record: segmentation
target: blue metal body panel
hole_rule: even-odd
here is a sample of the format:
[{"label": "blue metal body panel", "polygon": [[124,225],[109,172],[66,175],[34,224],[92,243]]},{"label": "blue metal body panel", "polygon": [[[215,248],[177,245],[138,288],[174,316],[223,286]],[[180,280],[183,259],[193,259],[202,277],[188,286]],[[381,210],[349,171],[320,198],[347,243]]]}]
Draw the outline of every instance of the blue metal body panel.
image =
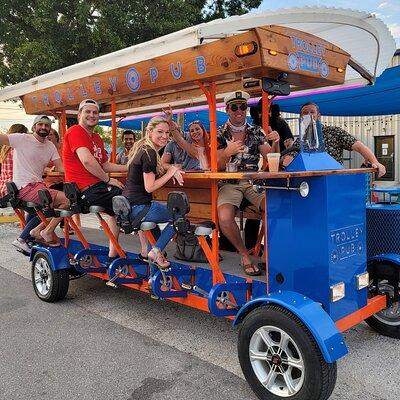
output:
[{"label": "blue metal body panel", "polygon": [[42,252],[47,254],[49,258],[51,263],[50,268],[53,270],[57,270],[68,269],[72,266],[70,266],[68,251],[63,246],[57,247],[49,248],[51,247],[35,245],[32,248],[30,255],[30,262],[32,262],[34,257],[37,252]]},{"label": "blue metal body panel", "polygon": [[286,168],[286,171],[310,171],[325,170],[344,169],[344,167],[328,154],[325,152],[318,152],[312,153],[300,152]]},{"label": "blue metal body panel", "polygon": [[348,350],[343,338],[330,317],[322,308],[321,305],[315,302],[303,295],[290,291],[279,291],[252,300],[242,307],[236,317],[233,323],[234,326],[240,322],[248,312],[264,304],[277,304],[288,310],[298,317],[310,331],[317,343],[326,362],[332,363],[347,354]]},{"label": "blue metal body panel", "polygon": [[[366,270],[364,174],[349,174],[305,177],[291,180],[291,186],[298,187],[303,180],[309,184],[310,191],[308,197],[302,198],[297,191],[267,190],[268,233],[269,283],[270,292],[281,290],[289,290],[303,294],[322,304],[325,310],[335,322],[336,321],[367,305],[367,289],[357,291],[355,276]],[[330,297],[330,285],[345,282],[346,297],[332,304]]]}]

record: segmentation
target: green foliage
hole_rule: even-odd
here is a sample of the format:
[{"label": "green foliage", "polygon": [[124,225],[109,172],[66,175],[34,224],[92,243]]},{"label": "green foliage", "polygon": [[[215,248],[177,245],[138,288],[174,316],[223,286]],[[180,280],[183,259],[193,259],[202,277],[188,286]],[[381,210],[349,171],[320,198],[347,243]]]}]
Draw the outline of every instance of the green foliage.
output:
[{"label": "green foliage", "polygon": [[259,6],[262,0],[219,0],[215,1],[201,0],[44,0],[2,0],[0,14],[0,86],[21,82],[36,76],[74,64],[167,34],[202,22],[235,14],[241,14]]},{"label": "green foliage", "polygon": [[94,130],[102,139],[106,146],[107,145],[111,145],[112,139],[112,133],[111,128],[105,127],[98,125],[97,125]]}]

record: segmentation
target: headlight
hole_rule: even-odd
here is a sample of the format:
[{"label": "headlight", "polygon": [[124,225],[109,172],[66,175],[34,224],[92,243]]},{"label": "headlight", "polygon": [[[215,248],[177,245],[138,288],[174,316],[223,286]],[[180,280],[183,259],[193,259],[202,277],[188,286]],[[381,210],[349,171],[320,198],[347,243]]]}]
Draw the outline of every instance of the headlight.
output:
[{"label": "headlight", "polygon": [[357,275],[356,278],[357,290],[360,290],[369,286],[369,274],[368,272],[364,272],[364,273]]},{"label": "headlight", "polygon": [[340,282],[336,284],[331,286],[330,288],[331,296],[331,301],[334,302],[338,301],[343,298],[345,297],[345,286],[344,282]]},{"label": "headlight", "polygon": [[307,182],[303,181],[303,183],[302,181],[299,187],[299,190],[301,197],[307,197],[309,193],[309,186]]}]

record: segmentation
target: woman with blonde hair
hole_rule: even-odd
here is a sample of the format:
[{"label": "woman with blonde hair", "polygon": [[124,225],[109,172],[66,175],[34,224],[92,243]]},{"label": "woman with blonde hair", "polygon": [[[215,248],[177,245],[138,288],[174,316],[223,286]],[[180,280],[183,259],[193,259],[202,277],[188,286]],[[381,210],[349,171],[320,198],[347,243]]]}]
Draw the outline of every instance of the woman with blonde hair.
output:
[{"label": "woman with blonde hair", "polygon": [[167,119],[160,117],[153,117],[149,122],[147,126],[145,136],[134,144],[128,156],[128,171],[126,184],[123,195],[130,201],[132,217],[135,218],[140,214],[146,206],[149,208],[142,220],[144,222],[167,223],[155,245],[147,254],[148,260],[162,268],[168,268],[169,263],[165,258],[162,251],[174,235],[174,231],[171,221],[172,217],[164,204],[158,202],[152,201],[152,193],[167,183],[171,178],[174,179],[181,185],[183,184],[183,173],[178,166],[171,166],[166,172],[162,166],[158,151],[168,143],[170,130],[169,124]]},{"label": "woman with blonde hair", "polygon": [[[3,144],[0,148],[0,162],[1,166],[0,181],[0,197],[7,195],[6,183],[12,181],[13,167],[13,149],[10,147]],[[28,133],[28,128],[22,124],[14,124],[10,126],[6,134],[21,133]]]}]

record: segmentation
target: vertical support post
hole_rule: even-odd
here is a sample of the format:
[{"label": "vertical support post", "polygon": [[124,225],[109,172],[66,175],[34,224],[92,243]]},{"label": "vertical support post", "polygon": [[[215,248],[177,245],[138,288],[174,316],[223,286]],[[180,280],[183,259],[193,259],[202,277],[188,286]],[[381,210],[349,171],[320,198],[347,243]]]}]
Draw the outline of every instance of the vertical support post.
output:
[{"label": "vertical support post", "polygon": [[112,145],[111,162],[115,163],[116,161],[116,142],[117,140],[116,135],[117,131],[116,112],[116,106],[115,99],[113,99],[111,104],[112,124]]},{"label": "vertical support post", "polygon": [[[268,251],[268,228],[267,205],[267,191],[265,191],[265,202],[264,227],[265,231],[264,236],[264,252],[266,267],[266,291],[269,295],[269,284]],[[271,103],[267,93],[263,89],[262,94],[262,127],[265,133],[268,133],[269,127],[269,111]],[[264,160],[264,167],[266,164],[267,160]]]},{"label": "vertical support post", "polygon": [[[208,90],[201,81],[196,81],[196,82],[206,96],[209,108],[210,132],[210,154],[211,158],[210,163],[210,168],[212,173],[216,173],[218,171],[217,162],[217,134],[216,93],[216,86],[215,82],[210,82]],[[211,211],[212,219],[215,224],[216,228],[213,233],[212,240],[212,247],[211,251],[212,255],[212,262],[210,262],[213,272],[213,284],[219,283],[224,281],[223,275],[219,267],[219,253],[218,230],[218,212],[217,208],[218,192],[218,185],[216,179],[211,179]]]},{"label": "vertical support post", "polygon": [[267,132],[268,134],[269,122],[269,111],[271,103],[271,101],[268,96],[268,93],[263,90],[262,93],[262,127],[266,134]]},{"label": "vertical support post", "polygon": [[59,128],[60,138],[60,142],[62,142],[65,135],[67,126],[66,127],[67,123],[66,111],[64,110],[62,110],[59,120]]}]

